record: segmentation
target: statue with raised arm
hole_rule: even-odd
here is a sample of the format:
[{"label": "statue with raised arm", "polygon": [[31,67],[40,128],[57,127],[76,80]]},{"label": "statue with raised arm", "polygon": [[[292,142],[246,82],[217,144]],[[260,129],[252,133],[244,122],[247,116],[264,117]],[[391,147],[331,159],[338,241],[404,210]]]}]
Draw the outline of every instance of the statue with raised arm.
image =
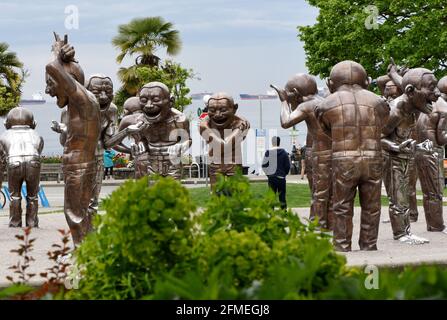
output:
[{"label": "statue with raised arm", "polygon": [[201,136],[209,146],[209,170],[211,189],[215,185],[218,175],[229,176],[233,176],[238,169],[242,170],[242,143],[246,136],[250,127],[250,123],[242,117],[235,115],[239,104],[235,104],[233,98],[227,93],[220,92],[210,96],[207,103],[208,113],[207,118],[202,121],[199,128]]},{"label": "statue with raised arm", "polygon": [[428,139],[433,143],[434,153],[416,153],[416,162],[422,190],[423,194],[423,203],[427,226],[427,230],[430,231],[447,233],[447,229],[444,223],[443,214],[444,167],[443,165],[444,155],[444,148],[447,143],[447,77],[443,77],[439,81],[437,86],[441,95],[433,106],[433,110],[430,114],[421,113],[416,125],[417,141],[420,143]]},{"label": "statue with raised arm", "polygon": [[382,172],[383,164],[381,141],[381,132],[389,114],[389,107],[384,99],[367,90],[370,81],[363,66],[353,61],[344,61],[337,64],[332,68],[328,82],[328,87],[331,93],[316,109],[317,118],[322,129],[332,138],[332,166],[334,226],[334,246],[337,251],[351,251],[351,243],[353,224],[353,210],[355,196],[358,188],[361,208],[361,218],[359,244],[361,250],[377,250],[377,240],[380,221]]},{"label": "statue with raised arm", "polygon": [[385,156],[388,160],[388,168],[384,172],[384,180],[390,202],[389,207],[389,212],[394,239],[409,244],[421,244],[428,243],[428,240],[412,234],[410,228],[410,194],[409,190],[410,178],[409,172],[411,163],[410,159],[421,153],[433,153],[432,143],[429,139],[419,143],[411,138],[416,125],[418,114],[429,114],[432,110],[432,103],[438,99],[437,87],[437,80],[430,70],[423,68],[417,68],[408,70],[403,77],[399,77],[396,67],[392,64],[389,69],[389,76],[396,84],[401,83],[402,95],[392,101],[390,105],[391,109],[389,119],[382,133],[382,144]]},{"label": "statue with raised arm", "polygon": [[321,129],[315,114],[315,110],[318,104],[322,102],[322,98],[317,95],[318,91],[317,85],[315,80],[312,76],[305,74],[296,74],[287,82],[284,91],[272,86],[277,92],[282,103],[281,108],[281,126],[286,129],[294,126],[303,121],[305,121],[307,127],[306,148],[306,171],[308,171],[308,180],[312,195],[312,200],[310,214],[310,219],[313,220],[317,217],[321,227],[325,229],[333,229],[332,194],[332,178],[331,176],[332,146],[330,137]]},{"label": "statue with raised arm", "polygon": [[189,121],[184,114],[173,108],[173,100],[170,96],[170,90],[166,85],[160,82],[151,82],[144,85],[139,91],[138,98],[141,108],[143,112],[126,116],[122,120],[119,131],[110,141],[110,143],[120,142],[126,137],[130,135],[138,136],[131,148],[133,156],[138,157],[146,153],[148,161],[147,172],[148,175],[157,174],[163,176],[170,176],[176,179],[181,179],[181,157],[189,149],[191,142],[189,127]]},{"label": "statue with raised arm", "polygon": [[53,47],[54,59],[46,65],[46,93],[57,98],[57,105],[61,108],[67,107],[66,139],[64,145],[63,162],[62,166],[64,174],[65,189],[64,196],[64,213],[72,235],[75,246],[79,245],[83,239],[92,229],[92,217],[88,209],[94,192],[96,176],[96,151],[101,131],[100,118],[100,108],[95,96],[84,87],[82,83],[76,80],[70,71],[80,66],[74,61],[75,50],[68,42],[67,35],[63,41],[55,34],[56,41]]},{"label": "statue with raised arm", "polygon": [[[25,219],[27,227],[38,227],[38,197],[41,165],[40,161],[40,157],[44,144],[43,138],[34,130],[36,126],[32,112],[25,108],[21,107],[15,107],[9,111],[5,123],[6,131],[0,137],[0,150],[2,154],[2,158],[6,159],[8,178],[8,187],[11,195],[10,210],[9,227],[22,227],[22,209],[21,204],[22,196],[22,184],[26,183],[26,217]],[[3,177],[3,169],[1,173]]]}]

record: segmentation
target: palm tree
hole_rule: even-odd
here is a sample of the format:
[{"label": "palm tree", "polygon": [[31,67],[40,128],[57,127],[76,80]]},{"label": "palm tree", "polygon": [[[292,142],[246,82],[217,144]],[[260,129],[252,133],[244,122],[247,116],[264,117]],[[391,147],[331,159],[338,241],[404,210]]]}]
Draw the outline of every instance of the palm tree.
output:
[{"label": "palm tree", "polygon": [[20,88],[26,72],[22,69],[23,65],[19,60],[16,53],[8,51],[9,46],[5,43],[0,43],[0,85],[8,88],[11,92],[19,94],[20,92]]},{"label": "palm tree", "polygon": [[159,58],[154,54],[157,49],[162,48],[166,48],[167,55],[176,55],[181,49],[181,41],[179,35],[179,31],[173,29],[173,24],[165,21],[162,17],[150,17],[146,18],[139,18],[133,19],[130,23],[119,26],[119,34],[112,39],[112,44],[122,52],[116,57],[117,63],[122,63],[123,59],[128,55],[130,56],[137,55],[136,64],[143,64],[151,67],[158,66]]}]

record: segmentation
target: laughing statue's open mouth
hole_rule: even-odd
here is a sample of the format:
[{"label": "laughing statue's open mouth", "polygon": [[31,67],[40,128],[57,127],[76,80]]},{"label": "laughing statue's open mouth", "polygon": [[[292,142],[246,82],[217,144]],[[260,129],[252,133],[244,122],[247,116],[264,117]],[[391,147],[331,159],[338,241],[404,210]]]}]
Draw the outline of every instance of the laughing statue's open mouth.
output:
[{"label": "laughing statue's open mouth", "polygon": [[225,117],[214,117],[213,119],[213,123],[214,122],[219,125],[222,125],[226,123],[227,122],[227,118]]},{"label": "laughing statue's open mouth", "polygon": [[155,120],[159,118],[161,114],[161,108],[156,107],[152,107],[150,108],[145,108],[144,110],[147,117],[148,118],[151,120]]},{"label": "laughing statue's open mouth", "polygon": [[425,111],[427,114],[432,112],[433,108],[433,101],[430,99],[426,99]]}]

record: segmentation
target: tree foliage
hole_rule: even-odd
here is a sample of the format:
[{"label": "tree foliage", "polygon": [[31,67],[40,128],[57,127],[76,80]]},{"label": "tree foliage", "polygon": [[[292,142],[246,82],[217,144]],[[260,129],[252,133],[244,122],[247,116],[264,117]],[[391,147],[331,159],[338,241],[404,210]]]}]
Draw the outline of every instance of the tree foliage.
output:
[{"label": "tree foliage", "polygon": [[117,58],[117,63],[122,63],[125,57],[137,56],[134,64],[129,67],[122,67],[118,72],[118,76],[123,85],[116,95],[115,103],[121,109],[126,99],[136,95],[141,87],[147,82],[158,81],[165,83],[170,89],[175,99],[175,105],[174,107],[182,111],[184,107],[191,103],[191,99],[187,97],[189,89],[186,85],[186,81],[194,77],[194,72],[190,69],[185,69],[181,65],[170,60],[166,60],[160,67],[160,58],[154,54],[159,49],[166,49],[166,53],[172,56],[180,52],[181,48],[181,41],[178,30],[173,29],[174,25],[160,17],[135,18],[127,24],[120,25],[118,35],[114,37],[112,41],[113,45],[121,51]]},{"label": "tree foliage", "polygon": [[191,98],[187,96],[190,91],[186,83],[188,79],[193,79],[195,75],[192,69],[185,69],[180,64],[167,59],[161,67],[151,67],[143,65],[136,65],[129,68],[121,68],[119,72],[121,78],[121,74],[127,74],[127,76],[122,78],[124,80],[122,88],[116,93],[115,103],[121,108],[127,98],[135,96],[140,88],[148,82],[157,81],[161,82],[167,85],[171,92],[171,95],[175,98],[174,107],[183,112],[184,107],[192,103]]},{"label": "tree foliage", "polygon": [[167,55],[176,55],[181,50],[181,42],[178,30],[173,29],[173,24],[169,22],[165,22],[162,17],[148,17],[144,18],[135,18],[127,24],[120,25],[118,35],[113,38],[112,42],[114,46],[121,50],[116,62],[121,63],[126,55],[132,56],[136,54],[141,56],[141,63],[146,64],[151,64],[151,62],[155,62],[154,66],[158,60],[154,55],[155,51],[160,48],[166,48]]},{"label": "tree foliage", "polygon": [[[415,0],[306,0],[313,6],[319,8],[319,13],[316,24],[312,26],[298,26],[299,37],[304,43],[304,48],[307,55],[306,65],[311,73],[323,77],[327,77],[332,66],[341,61],[348,59],[356,61],[363,65],[371,77],[376,78],[385,73],[391,57],[395,59],[396,63],[410,67],[425,67],[434,71],[438,77],[444,75],[447,67],[447,57],[445,53],[447,49],[447,3],[443,0],[433,0],[429,1]],[[376,20],[373,10],[368,10],[368,6],[376,6],[378,15]],[[378,28],[373,28],[376,21]]]},{"label": "tree foliage", "polygon": [[26,75],[26,71],[22,69],[24,65],[19,60],[16,53],[9,51],[9,46],[5,43],[0,43],[0,116],[7,115],[8,111],[18,105],[20,98],[22,85]]}]

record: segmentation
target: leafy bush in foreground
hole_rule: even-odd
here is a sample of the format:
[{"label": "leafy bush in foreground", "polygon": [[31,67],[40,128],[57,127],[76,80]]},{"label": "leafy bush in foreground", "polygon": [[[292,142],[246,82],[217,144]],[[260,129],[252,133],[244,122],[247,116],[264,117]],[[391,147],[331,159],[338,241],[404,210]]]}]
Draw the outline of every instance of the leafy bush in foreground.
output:
[{"label": "leafy bush in foreground", "polygon": [[135,299],[152,290],[153,279],[162,272],[177,268],[181,269],[190,260],[193,240],[192,233],[192,221],[189,215],[196,210],[189,198],[188,191],[172,179],[155,178],[148,187],[148,178],[144,178],[138,181],[128,181],[103,202],[107,214],[98,217],[96,224],[97,231],[88,236],[78,250],[77,255],[77,261],[83,271],[83,278],[80,284],[80,290],[73,292],[76,296],[88,298],[125,299],[131,298]]},{"label": "leafy bush in foreground", "polygon": [[[195,294],[187,294],[187,290],[166,292],[164,283],[171,281],[178,284],[180,289],[183,280],[191,288],[202,288],[196,290],[201,298],[248,297],[249,289],[267,277],[275,263],[284,263],[293,259],[304,267],[303,295],[326,287],[330,279],[338,277],[343,269],[344,258],[335,254],[330,243],[329,237],[302,224],[297,216],[292,213],[274,209],[276,202],[274,195],[269,193],[264,197],[254,198],[250,190],[248,180],[239,175],[227,181],[221,180],[208,206],[202,214],[197,214],[186,189],[172,179],[157,178],[148,185],[147,178],[127,182],[104,201],[105,215],[98,217],[96,224],[97,231],[87,237],[77,252],[77,262],[83,274],[79,290],[73,291],[72,297],[96,299],[135,299],[145,297],[155,298],[168,296],[190,298]],[[222,288],[216,291],[200,290],[209,287]],[[218,282],[225,282],[226,288],[219,287]]]},{"label": "leafy bush in foreground", "polygon": [[68,298],[111,299],[329,299],[390,299],[447,298],[447,271],[442,267],[407,268],[401,272],[397,270],[380,270],[378,290],[367,290],[365,286],[366,273],[357,268],[346,268],[345,258],[334,251],[329,236],[316,230],[314,225],[304,225],[291,211],[275,210],[276,198],[270,193],[263,197],[254,197],[248,186],[248,181],[239,175],[232,179],[220,181],[206,208],[200,214],[191,202],[188,191],[172,179],[157,178],[148,186],[147,178],[137,181],[129,181],[110,196],[104,203],[107,214],[98,218],[96,232],[89,236],[77,251],[77,263],[83,274],[79,290],[72,290]]}]

